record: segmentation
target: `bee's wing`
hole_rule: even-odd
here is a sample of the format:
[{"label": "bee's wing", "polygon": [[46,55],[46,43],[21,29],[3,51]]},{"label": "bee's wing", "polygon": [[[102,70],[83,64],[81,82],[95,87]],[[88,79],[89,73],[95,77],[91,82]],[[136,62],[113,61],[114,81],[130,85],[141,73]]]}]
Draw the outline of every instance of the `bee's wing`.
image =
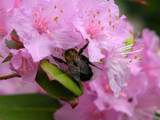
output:
[{"label": "bee's wing", "polygon": [[90,70],[89,71],[89,66],[85,61],[81,59],[82,60],[78,59],[78,63],[77,63],[80,68],[80,72],[84,74],[89,74]]},{"label": "bee's wing", "polygon": [[80,80],[80,76],[82,73],[85,74],[89,74],[90,70],[89,72],[89,67],[85,61],[80,59],[76,59],[78,60],[73,61],[73,63],[69,65],[69,69],[70,68],[73,79],[74,79],[78,81]]}]

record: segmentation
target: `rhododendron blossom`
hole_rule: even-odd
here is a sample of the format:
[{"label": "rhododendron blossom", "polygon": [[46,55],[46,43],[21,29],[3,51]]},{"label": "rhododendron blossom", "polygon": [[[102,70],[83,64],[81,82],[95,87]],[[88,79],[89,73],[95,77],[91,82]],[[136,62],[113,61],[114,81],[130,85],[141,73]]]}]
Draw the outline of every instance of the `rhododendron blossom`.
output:
[{"label": "rhododendron blossom", "polygon": [[[73,11],[71,11],[73,7],[73,5],[72,0],[69,5],[67,0],[45,1],[47,0],[33,0],[35,1],[29,0],[23,0],[23,2],[21,6],[14,15],[12,19],[14,20],[12,24],[10,24],[14,27],[18,34],[25,47],[29,52],[32,56],[34,61],[36,62],[52,54],[52,50],[56,47],[62,48],[65,49],[71,48],[77,45],[81,42],[81,35],[75,29],[71,21]],[[13,18],[17,18],[16,20]]]},{"label": "rhododendron blossom", "polygon": [[11,30],[10,25],[9,27],[9,22],[8,18],[11,17],[12,12],[11,14],[11,12],[14,7],[14,0],[1,0],[0,3],[0,62],[2,62],[5,58],[6,57],[8,56],[9,52],[8,48],[6,47],[5,40],[7,38],[9,38]]},{"label": "rhododendron blossom", "polygon": [[35,78],[36,76],[39,63],[38,62],[34,62],[31,56],[26,49],[21,49],[19,50],[11,50],[11,51],[13,55],[13,56],[10,62],[10,66],[11,70],[15,71],[16,72],[21,76],[23,80],[27,81],[31,81],[34,82],[35,80]]},{"label": "rhododendron blossom", "polygon": [[[51,105],[44,101],[42,102],[52,108],[43,108],[52,115],[50,110],[54,110],[53,119],[58,120],[147,120],[160,119],[154,115],[160,108],[160,55],[157,54],[160,52],[160,38],[152,31],[148,29],[144,29],[141,34],[134,35],[137,31],[124,14],[120,14],[119,6],[115,4],[115,0],[27,0],[0,0],[0,95],[31,93],[45,93],[55,98],[54,100],[62,103],[62,107],[56,107],[55,102]],[[85,79],[87,77],[91,79],[87,82],[82,82],[81,78]],[[72,78],[80,77],[77,81]],[[70,53],[65,54],[68,49]],[[42,108],[39,112],[43,112]]]},{"label": "rhododendron blossom", "polygon": [[79,0],[81,1],[77,3],[78,10],[78,14],[74,21],[75,21],[75,25],[78,30],[82,33],[84,39],[88,39],[90,42],[88,49],[89,58],[91,62],[99,62],[101,58],[104,58],[104,55],[102,53],[102,48],[103,48],[109,51],[123,44],[123,43],[126,39],[130,37],[129,31],[127,31],[127,23],[125,20],[125,16],[123,16],[119,18],[119,10],[117,4],[116,6],[113,0],[106,1],[100,0],[89,0],[87,1],[83,0]]}]

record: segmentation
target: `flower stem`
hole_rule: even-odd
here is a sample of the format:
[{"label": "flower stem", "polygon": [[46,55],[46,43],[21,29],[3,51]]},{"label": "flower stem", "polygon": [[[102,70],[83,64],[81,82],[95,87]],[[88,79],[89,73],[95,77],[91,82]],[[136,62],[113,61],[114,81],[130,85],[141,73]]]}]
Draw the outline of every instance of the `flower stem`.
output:
[{"label": "flower stem", "polygon": [[11,73],[13,74],[4,75],[0,76],[0,80],[5,80],[16,77],[21,77],[16,73]]}]

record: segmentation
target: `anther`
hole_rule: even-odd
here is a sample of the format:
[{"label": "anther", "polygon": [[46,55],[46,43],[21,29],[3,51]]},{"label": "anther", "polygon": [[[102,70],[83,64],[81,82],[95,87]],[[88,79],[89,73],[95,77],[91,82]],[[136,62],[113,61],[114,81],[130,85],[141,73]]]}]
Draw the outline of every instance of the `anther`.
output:
[{"label": "anther", "polygon": [[137,56],[135,56],[134,59],[137,59]]},{"label": "anther", "polygon": [[108,8],[108,12],[111,12],[110,8],[109,10]]},{"label": "anther", "polygon": [[54,8],[56,9],[57,7],[55,4]]},{"label": "anther", "polygon": [[136,42],[138,41],[134,40],[134,44],[138,43]]},{"label": "anther", "polygon": [[58,19],[57,15],[54,19],[54,20],[57,24],[58,21]]},{"label": "anther", "polygon": [[61,8],[61,13],[63,13],[63,10]]},{"label": "anther", "polygon": [[35,13],[35,17],[39,14]]},{"label": "anther", "polygon": [[116,20],[118,20],[118,16],[116,16]]},{"label": "anther", "polygon": [[90,21],[93,23],[94,21],[95,20]]},{"label": "anther", "polygon": [[98,24],[101,24],[101,20],[100,21],[99,19]]},{"label": "anther", "polygon": [[97,15],[98,14],[101,12],[97,11]]},{"label": "anther", "polygon": [[93,14],[93,18],[95,18],[95,16],[97,15]]},{"label": "anther", "polygon": [[111,23],[113,22],[109,21],[109,25],[113,24]]},{"label": "anther", "polygon": [[142,56],[137,59],[141,60],[143,59],[143,56]]},{"label": "anther", "polygon": [[104,30],[104,27],[101,27],[101,30]]}]

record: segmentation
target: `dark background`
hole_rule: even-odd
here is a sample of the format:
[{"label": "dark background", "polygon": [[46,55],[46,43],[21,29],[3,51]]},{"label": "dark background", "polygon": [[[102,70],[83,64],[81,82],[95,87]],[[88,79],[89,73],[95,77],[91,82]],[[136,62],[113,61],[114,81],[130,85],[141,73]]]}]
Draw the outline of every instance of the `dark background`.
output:
[{"label": "dark background", "polygon": [[[132,0],[115,0],[115,2],[119,5],[120,9],[120,11],[121,13],[126,15],[128,19],[133,25],[134,26],[136,31],[139,30],[141,31],[143,28],[148,28],[152,30],[156,31],[156,32],[160,37],[160,0],[143,0],[144,1],[145,1],[149,4],[147,5],[143,5],[143,2],[142,4],[137,2],[133,2]],[[138,0],[141,1],[142,1],[142,0]]]}]

